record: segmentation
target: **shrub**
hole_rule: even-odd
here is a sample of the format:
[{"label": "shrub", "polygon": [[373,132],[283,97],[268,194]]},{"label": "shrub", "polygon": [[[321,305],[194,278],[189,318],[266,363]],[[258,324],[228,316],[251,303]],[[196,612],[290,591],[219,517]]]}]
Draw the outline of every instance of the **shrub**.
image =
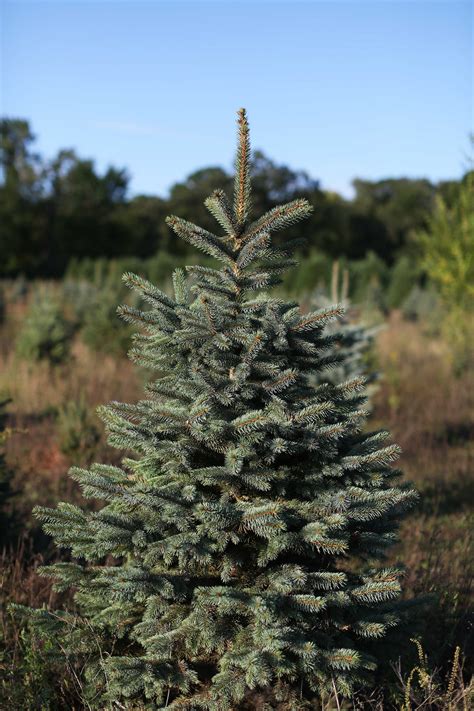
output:
[{"label": "shrub", "polygon": [[121,290],[108,284],[102,289],[95,289],[94,297],[84,313],[81,337],[85,344],[95,351],[115,355],[125,354],[129,346],[132,332],[130,326],[122,322],[117,314],[117,304],[120,298]]},{"label": "shrub", "polygon": [[32,361],[46,360],[53,364],[57,364],[65,361],[69,355],[73,330],[72,325],[64,316],[61,308],[56,299],[46,292],[38,295],[31,303],[17,339],[16,348],[19,357]]},{"label": "shrub", "polygon": [[422,250],[423,259],[422,265],[432,283],[437,287],[442,298],[448,309],[474,310],[474,170],[465,177],[454,202],[450,206],[438,195],[435,209],[428,219],[428,226],[426,230],[417,234],[416,239]]},{"label": "shrub", "polygon": [[416,285],[411,290],[401,306],[404,317],[409,320],[422,322],[424,326],[431,330],[436,327],[439,329],[439,323],[441,319],[442,311],[439,297],[435,291],[431,288],[426,288]]},{"label": "shrub", "polygon": [[59,408],[57,419],[57,427],[59,446],[62,452],[68,456],[76,463],[89,461],[95,450],[100,439],[100,431],[83,397],[78,400],[70,400]]},{"label": "shrub", "polygon": [[358,305],[363,305],[367,309],[374,309],[382,311],[386,308],[384,296],[385,291],[388,280],[389,270],[386,264],[374,252],[368,252],[364,259],[355,261],[350,263],[351,300]]},{"label": "shrub", "polygon": [[431,282],[438,290],[446,312],[443,326],[447,340],[450,344],[457,372],[461,372],[473,362],[474,358],[474,171],[470,171],[464,179],[456,197],[450,205],[438,195],[434,213],[429,216],[427,229],[417,234],[417,240],[423,252],[423,266]]},{"label": "shrub", "polygon": [[299,255],[297,258],[298,263],[294,269],[285,274],[283,282],[284,286],[288,292],[301,294],[318,288],[325,290],[330,282],[332,262],[329,257],[315,250],[311,250],[308,255]]},{"label": "shrub", "polygon": [[386,298],[386,303],[389,309],[400,308],[417,284],[420,276],[420,268],[418,263],[411,257],[407,255],[402,255],[396,262],[392,268],[390,274],[390,278]]}]

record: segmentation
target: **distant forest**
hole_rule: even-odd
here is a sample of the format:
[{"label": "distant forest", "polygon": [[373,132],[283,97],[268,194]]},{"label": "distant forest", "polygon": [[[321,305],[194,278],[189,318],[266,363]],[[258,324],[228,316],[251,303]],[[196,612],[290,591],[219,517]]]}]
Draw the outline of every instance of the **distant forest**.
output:
[{"label": "distant forest", "polygon": [[[202,203],[216,187],[231,191],[232,175],[221,167],[211,166],[200,169],[172,186],[168,197],[149,195],[129,196],[130,177],[126,169],[111,166],[101,175],[97,170],[93,160],[80,158],[72,149],[62,149],[54,158],[46,158],[34,151],[35,137],[27,120],[5,118],[0,120],[0,275],[4,277],[24,276],[53,278],[62,276],[72,259],[132,257],[146,258],[163,251],[182,257],[186,252],[186,245],[174,237],[165,223],[165,217],[172,213],[211,230],[217,227]],[[286,233],[285,238],[302,237],[306,241],[303,250],[318,250],[331,258],[361,259],[369,252],[373,252],[391,266],[402,254],[410,254],[414,247],[410,236],[424,226],[438,193],[449,204],[455,199],[460,181],[447,181],[433,183],[426,179],[389,178],[373,182],[360,179],[354,179],[355,198],[349,200],[322,188],[320,182],[306,173],[276,163],[260,151],[253,153],[253,207],[256,214],[261,214],[276,204],[305,196],[315,208],[311,218]]]}]

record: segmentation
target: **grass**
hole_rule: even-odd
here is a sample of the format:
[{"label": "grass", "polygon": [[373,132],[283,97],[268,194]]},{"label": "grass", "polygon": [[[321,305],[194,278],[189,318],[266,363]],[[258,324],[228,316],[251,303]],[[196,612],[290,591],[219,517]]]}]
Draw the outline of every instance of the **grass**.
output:
[{"label": "grass", "polygon": [[[373,396],[373,410],[370,426],[388,428],[403,450],[401,468],[422,494],[417,511],[403,525],[400,542],[393,554],[393,561],[402,561],[406,568],[404,592],[407,599],[426,596],[419,632],[423,647],[422,655],[415,645],[394,669],[389,669],[372,695],[344,702],[336,698],[326,698],[323,708],[330,709],[461,709],[469,709],[470,654],[473,628],[473,546],[474,372],[465,369],[461,374],[454,373],[449,349],[440,337],[425,332],[421,323],[407,322],[394,312],[378,335],[372,358],[382,374]],[[34,504],[51,505],[59,500],[80,501],[76,485],[66,475],[72,461],[85,465],[94,460],[116,464],[121,460],[121,453],[107,446],[99,419],[92,421],[100,435],[82,452],[71,452],[61,439],[64,429],[61,419],[66,403],[80,402],[93,413],[97,405],[113,400],[136,401],[142,393],[142,376],[124,357],[94,353],[75,335],[70,358],[63,364],[17,362],[12,345],[26,309],[25,302],[12,305],[7,321],[0,329],[0,395],[9,395],[13,401],[9,408],[9,426],[14,430],[6,444],[7,463],[14,471],[13,487],[17,493],[10,504],[21,521],[23,533],[20,541],[11,541],[0,556],[1,598],[0,628],[3,640],[0,671],[10,684],[0,686],[0,702],[12,709],[57,711],[87,708],[80,702],[80,679],[73,670],[58,676],[45,667],[42,651],[7,611],[9,601],[34,606],[68,604],[68,596],[58,597],[51,589],[51,582],[36,575],[38,565],[56,555],[30,514]]]},{"label": "grass", "polygon": [[[88,408],[91,421],[100,435],[94,448],[88,452],[89,459],[96,458],[116,465],[121,459],[122,454],[106,445],[102,424],[95,412],[97,406],[111,400],[136,401],[141,393],[140,379],[136,370],[126,358],[118,358],[108,355],[98,355],[76,338],[73,345],[71,358],[64,364],[53,366],[46,362],[32,363],[18,360],[13,352],[0,353],[0,395],[8,394],[12,401],[9,411],[9,425],[14,431],[14,436],[10,437],[7,446],[8,463],[15,473],[14,487],[20,493],[16,498],[16,508],[28,528],[34,525],[30,515],[33,505],[51,505],[61,499],[74,500],[79,496],[77,486],[66,474],[73,460],[64,454],[64,448],[61,438],[60,416],[65,404],[72,402],[84,402]],[[79,464],[86,465],[90,462],[84,459]]]},{"label": "grass", "polygon": [[437,664],[446,664],[456,644],[467,650],[471,647],[473,638],[474,522],[473,508],[474,494],[473,466],[474,462],[474,380],[472,371],[466,371],[459,377],[453,376],[449,350],[441,340],[425,335],[419,325],[405,322],[395,316],[380,334],[377,343],[377,355],[383,375],[375,400],[373,424],[386,426],[403,450],[401,463],[405,476],[415,484],[420,493],[420,501],[417,511],[403,525],[400,544],[394,554],[406,565],[405,591],[407,596],[431,595],[433,601],[424,617],[424,638]]}]

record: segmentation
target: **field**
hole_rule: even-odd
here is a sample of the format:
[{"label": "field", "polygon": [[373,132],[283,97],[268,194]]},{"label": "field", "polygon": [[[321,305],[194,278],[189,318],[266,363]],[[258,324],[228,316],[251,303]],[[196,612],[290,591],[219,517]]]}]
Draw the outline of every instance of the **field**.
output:
[{"label": "field", "polygon": [[[397,311],[391,312],[379,332],[367,360],[381,374],[373,389],[370,428],[388,428],[403,450],[401,462],[405,477],[421,492],[418,508],[403,525],[401,540],[392,558],[406,566],[405,597],[425,599],[412,634],[420,640],[424,651],[420,660],[414,643],[396,668],[387,669],[380,683],[391,688],[391,709],[469,709],[469,652],[472,647],[473,623],[473,547],[474,379],[472,369],[454,373],[451,354],[443,338],[420,321],[407,320]],[[134,402],[139,398],[146,374],[136,370],[123,354],[99,352],[85,344],[80,334],[74,334],[70,356],[59,365],[18,359],[15,346],[28,301],[20,298],[8,304],[7,316],[0,331],[0,396],[12,398],[7,408],[6,466],[13,474],[11,485],[14,494],[5,505],[9,527],[1,560],[3,649],[0,665],[4,678],[0,697],[14,709],[81,709],[81,679],[77,670],[70,669],[59,681],[43,663],[40,651],[6,606],[12,602],[35,606],[68,604],[67,596],[53,593],[49,581],[36,575],[37,566],[58,556],[30,513],[34,505],[54,505],[58,500],[81,501],[79,490],[66,474],[71,464],[86,466],[92,461],[119,463],[122,453],[108,447],[95,408],[113,399]],[[376,691],[370,698],[355,700],[350,708],[382,708]],[[339,701],[328,699],[325,709],[337,708]],[[426,675],[412,672],[417,664]]]}]

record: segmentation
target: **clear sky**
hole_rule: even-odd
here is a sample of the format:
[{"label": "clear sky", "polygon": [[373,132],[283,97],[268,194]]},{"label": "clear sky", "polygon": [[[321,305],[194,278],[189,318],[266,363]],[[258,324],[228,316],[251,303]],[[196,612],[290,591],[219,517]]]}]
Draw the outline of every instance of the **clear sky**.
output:
[{"label": "clear sky", "polygon": [[356,176],[372,179],[405,175],[435,179],[457,177],[462,172],[473,122],[473,3],[437,0],[317,1],[300,2],[276,0],[189,2],[133,1],[1,0],[0,113],[29,119],[38,138],[37,149],[51,157],[59,148],[74,147],[81,156],[95,158],[101,171],[108,164],[127,167],[132,175],[131,191],[164,195],[171,184],[198,168],[210,165],[231,166],[236,108],[247,107],[251,124],[253,144],[276,161],[307,171],[327,188],[349,194],[351,181]]}]

